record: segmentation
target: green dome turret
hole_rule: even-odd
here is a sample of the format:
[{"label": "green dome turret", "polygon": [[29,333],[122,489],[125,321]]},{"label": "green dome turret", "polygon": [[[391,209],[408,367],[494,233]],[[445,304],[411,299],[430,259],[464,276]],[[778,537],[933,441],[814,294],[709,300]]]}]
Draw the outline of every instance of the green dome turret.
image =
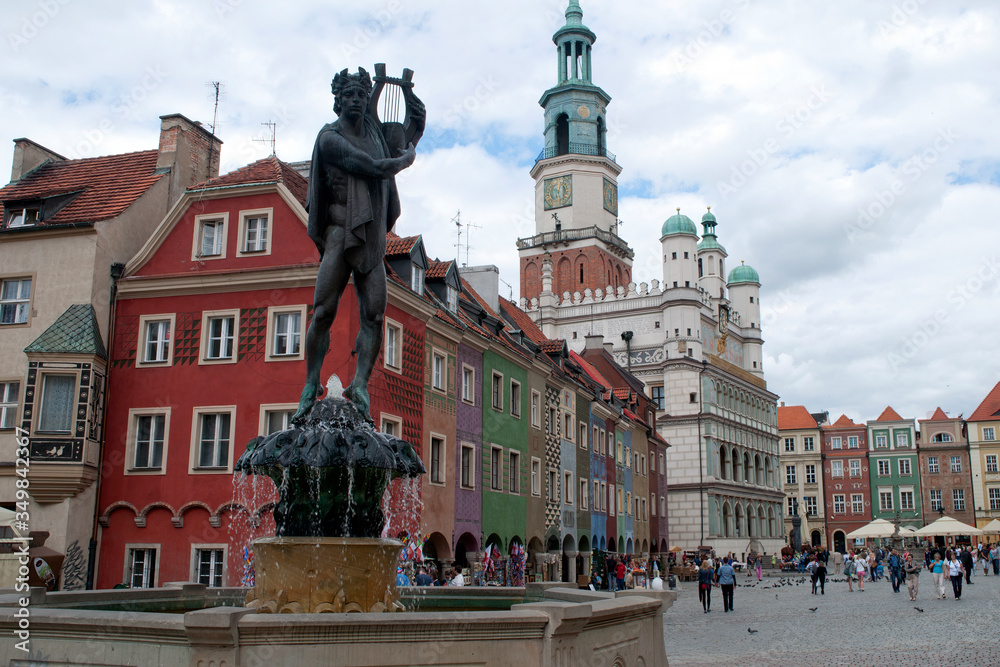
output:
[{"label": "green dome turret", "polygon": [[718,241],[715,230],[717,223],[716,219],[709,206],[707,213],[702,216],[703,233],[703,237],[698,246],[698,251],[707,250],[717,250],[726,253],[725,249]]},{"label": "green dome turret", "polygon": [[758,272],[750,266],[746,265],[741,262],[741,265],[733,269],[730,273],[728,279],[728,283],[730,287],[736,284],[742,284],[751,283],[760,284],[760,280]]},{"label": "green dome turret", "polygon": [[661,237],[676,234],[687,234],[697,236],[697,231],[695,223],[687,216],[680,214],[679,207],[676,214],[668,218],[664,223],[662,227]]}]

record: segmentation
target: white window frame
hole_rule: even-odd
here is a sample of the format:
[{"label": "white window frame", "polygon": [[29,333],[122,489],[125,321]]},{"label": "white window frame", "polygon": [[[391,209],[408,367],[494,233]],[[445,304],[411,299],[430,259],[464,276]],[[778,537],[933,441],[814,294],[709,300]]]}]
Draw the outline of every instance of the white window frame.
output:
[{"label": "white window frame", "polygon": [[[171,407],[137,408],[131,408],[128,412],[128,424],[127,428],[125,461],[123,474],[127,476],[135,476],[166,475],[167,471],[170,437]],[[162,416],[164,420],[163,439],[161,464],[159,468],[134,468],[139,418],[148,416]]]},{"label": "white window frame", "polygon": [[834,514],[846,514],[846,494],[833,494],[833,510]]},{"label": "white window frame", "polygon": [[859,449],[859,436],[848,436],[848,449]]},{"label": "white window frame", "polygon": [[987,487],[987,493],[989,508],[992,511],[1000,510],[1000,487]]},{"label": "white window frame", "polygon": [[[172,366],[173,356],[176,316],[173,312],[154,315],[144,315],[140,316],[138,336],[138,351],[136,361],[136,367],[140,368],[147,367],[167,367]],[[146,359],[147,345],[150,325],[166,322],[169,329],[168,338],[166,342],[166,359],[149,361]]]},{"label": "white window frame", "polygon": [[815,451],[815,440],[813,436],[803,436],[803,452],[811,452]]},{"label": "white window frame", "polygon": [[841,437],[837,436],[831,438],[831,448],[838,450],[842,448],[842,442]]},{"label": "white window frame", "polygon": [[932,489],[929,491],[930,511],[939,511],[943,506],[943,497],[941,489]]},{"label": "white window frame", "polygon": [[818,512],[818,505],[816,496],[804,496],[803,499],[806,509],[807,516],[817,516]]},{"label": "white window frame", "polygon": [[[15,229],[25,227],[32,227],[38,225],[40,221],[41,205],[27,206],[22,205],[5,211],[6,217],[6,221],[0,220],[7,229]],[[29,213],[33,214],[29,219]]]},{"label": "white window frame", "polygon": [[[445,486],[447,483],[447,437],[439,433],[432,432],[429,434],[427,466],[428,483],[433,486]],[[434,467],[433,452],[435,440],[440,441],[437,471],[439,478],[435,480],[434,475],[435,472]]]},{"label": "white window frame", "polygon": [[[238,358],[240,334],[240,310],[235,308],[230,310],[204,311],[202,315],[200,351],[199,356],[199,365],[212,365],[235,364]],[[209,357],[211,336],[210,324],[213,319],[233,318],[232,345],[232,354],[227,357]]]},{"label": "white window frame", "polygon": [[882,449],[888,447],[888,437],[885,435],[876,435],[875,440],[875,444],[876,448]]},{"label": "white window frame", "polygon": [[[900,477],[907,477],[912,476],[912,464],[909,458],[902,457],[898,459],[897,467],[898,473]],[[905,465],[905,473],[904,470],[904,463]]]},{"label": "white window frame", "polygon": [[533,497],[541,497],[541,460],[537,457],[532,457],[530,462],[531,468],[531,493]]},{"label": "white window frame", "polygon": [[403,422],[402,418],[398,416],[382,412],[380,418],[380,423],[381,425],[380,432],[388,434],[386,428],[386,424],[394,424],[396,432],[393,436],[394,437],[402,439]]},{"label": "white window frame", "polygon": [[962,474],[962,463],[961,456],[950,456],[950,469],[952,474]]},{"label": "white window frame", "polygon": [[[267,353],[265,361],[270,362],[297,361],[305,359],[305,338],[307,323],[307,306],[303,304],[299,306],[292,306],[272,307],[268,309],[266,334],[267,338]],[[298,351],[293,353],[277,353],[277,338],[279,334],[278,323],[279,318],[285,315],[298,315],[299,325],[297,334],[298,340]]]},{"label": "white window frame", "polygon": [[[388,369],[399,374],[402,374],[402,349],[403,327],[399,322],[386,317],[383,344],[383,366]],[[390,329],[395,331],[394,337],[389,334]],[[391,354],[389,351],[391,347]]]},{"label": "white window frame", "polygon": [[[4,380],[0,381],[0,431],[13,431],[18,425],[19,411],[21,392],[24,382],[19,378]],[[16,391],[11,391],[12,385],[17,385]],[[9,426],[4,425],[9,422]]]},{"label": "white window frame", "polygon": [[503,491],[504,481],[505,477],[503,469],[503,463],[504,459],[502,447],[495,445],[491,445],[490,454],[491,467],[490,468],[490,490],[497,492]]},{"label": "white window frame", "polygon": [[817,483],[816,473],[816,469],[814,464],[806,464],[805,467],[805,483],[813,485]]},{"label": "white window frame", "polygon": [[504,398],[503,394],[504,382],[504,375],[498,371],[493,370],[491,374],[491,406],[494,411],[502,412],[504,408]]},{"label": "white window frame", "polygon": [[982,439],[985,441],[993,441],[996,439],[995,434],[995,427],[982,427]]},{"label": "white window frame", "polygon": [[[877,490],[879,501],[879,511],[881,512],[894,511],[894,495],[891,487],[879,487]],[[888,505],[885,504],[886,494],[888,497]]]},{"label": "white window frame", "polygon": [[446,394],[448,390],[448,365],[446,352],[442,351],[437,348],[431,348],[431,389],[436,392]]},{"label": "white window frame", "polygon": [[560,495],[558,487],[559,481],[558,469],[552,468],[548,468],[547,473],[548,495],[548,502],[557,503],[560,501]]},{"label": "white window frame", "polygon": [[[49,371],[40,373],[41,378],[37,385],[37,402],[38,406],[35,421],[35,433],[50,434],[73,434],[76,421],[75,415],[79,397],[80,380],[79,373],[68,369],[64,372],[53,369]],[[62,376],[74,378],[74,387],[69,408],[70,420],[69,427],[64,430],[42,430],[41,425],[46,410],[45,397],[45,384],[49,377]]]},{"label": "white window frame", "polygon": [[[228,228],[229,212],[205,214],[195,216],[191,260],[195,262],[212,261],[226,258],[228,247]],[[221,248],[219,254],[206,255],[202,254],[204,230],[206,223],[221,222]]]},{"label": "white window frame", "polygon": [[877,459],[877,477],[887,477],[891,476],[891,462],[887,459]]},{"label": "white window frame", "polygon": [[797,467],[793,465],[788,465],[785,470],[786,474],[786,479],[785,483],[790,485],[797,484]]},{"label": "white window frame", "polygon": [[[15,274],[0,276],[0,297],[2,296],[3,283],[12,282],[18,282],[17,295],[13,298],[4,300],[0,298],[0,312],[2,312],[2,305],[12,305],[14,314],[13,321],[4,323],[0,320],[0,327],[30,327],[33,313],[32,301],[37,283],[35,274]],[[21,295],[22,287],[24,282],[28,282],[28,294],[26,298]],[[23,313],[24,321],[18,321],[18,314]]]},{"label": "white window frame", "polygon": [[541,428],[540,416],[541,414],[541,394],[537,390],[531,389],[531,403],[530,407],[531,411],[531,426],[537,429]]},{"label": "white window frame", "polygon": [[795,453],[795,437],[785,437],[784,440],[784,453]]},{"label": "white window frame", "polygon": [[[900,501],[900,511],[914,511],[916,504],[916,497],[914,487],[899,487]],[[904,500],[907,493],[910,501],[908,508]]]},{"label": "white window frame", "polygon": [[831,476],[837,478],[844,478],[844,468],[842,460],[832,460],[831,463]]},{"label": "white window frame", "polygon": [[954,512],[962,512],[966,511],[966,500],[963,488],[953,488],[953,497],[952,501]]},{"label": "white window frame", "polygon": [[204,551],[222,551],[221,570],[220,578],[221,582],[221,587],[226,587],[229,573],[228,561],[229,553],[229,545],[224,543],[216,544],[191,544],[190,582],[200,582],[200,565],[199,552]]},{"label": "white window frame", "polygon": [[508,492],[513,495],[520,495],[520,464],[521,452],[512,449],[508,451],[508,472],[507,476],[508,480]]},{"label": "white window frame", "polygon": [[989,454],[985,456],[985,464],[986,472],[993,474],[1000,472],[1000,457],[996,454]]},{"label": "white window frame", "polygon": [[940,466],[939,457],[933,456],[928,458],[928,474],[940,474]]},{"label": "white window frame", "polygon": [[[261,404],[259,410],[259,420],[258,435],[263,436],[268,435],[268,427],[269,415],[275,413],[294,413],[297,409],[298,405],[294,403],[282,403],[278,404]],[[290,416],[289,420],[287,428],[291,428]]]},{"label": "white window frame", "polygon": [[[475,490],[476,486],[476,464],[475,445],[463,442],[462,441],[461,446],[459,464],[459,486],[464,490]],[[468,461],[468,479],[463,481],[464,469],[464,460],[466,452],[469,452]]]},{"label": "white window frame", "polygon": [[588,426],[586,422],[580,421],[578,423],[578,431],[579,447],[584,450],[588,450],[588,444],[587,440],[588,432]]},{"label": "white window frame", "polygon": [[[273,208],[260,208],[262,209],[244,210],[239,211],[239,233],[237,251],[237,257],[252,256],[270,256],[274,240],[273,236],[274,230],[274,221]],[[259,250],[248,250],[247,244],[250,220],[264,218],[266,222],[265,247]]]},{"label": "white window frame", "polygon": [[909,448],[909,440],[908,433],[895,433],[894,436],[895,448]]},{"label": "white window frame", "polygon": [[425,282],[425,272],[424,268],[415,262],[411,262],[411,276],[410,289],[419,295],[423,295],[423,289]]},{"label": "white window frame", "polygon": [[582,478],[578,481],[580,482],[579,497],[579,505],[581,510],[589,510],[589,479]]},{"label": "white window frame", "polygon": [[510,415],[519,420],[521,417],[521,383],[511,377],[510,382]]},{"label": "white window frame", "polygon": [[161,545],[158,543],[126,543],[124,547],[125,551],[125,556],[123,564],[122,582],[131,588],[132,580],[132,555],[134,550],[152,550],[155,555],[155,561],[152,571],[152,579],[150,588],[157,588],[159,585],[159,576],[161,561]]},{"label": "white window frame", "polygon": [[[471,405],[475,405],[476,401],[475,377],[476,375],[474,367],[467,364],[462,364],[462,401]],[[471,382],[468,380],[471,374]]]},{"label": "white window frame", "polygon": [[864,514],[864,494],[851,494],[852,514]]},{"label": "white window frame", "polygon": [[[189,474],[212,474],[216,475],[233,474],[234,451],[237,442],[236,427],[237,405],[227,406],[198,406],[193,409],[191,440],[189,463]],[[230,431],[226,465],[217,467],[200,467],[201,435],[201,428],[202,416],[212,414],[230,414]]]},{"label": "white window frame", "polygon": [[563,503],[567,505],[574,505],[574,475],[572,471],[566,470],[563,473]]}]

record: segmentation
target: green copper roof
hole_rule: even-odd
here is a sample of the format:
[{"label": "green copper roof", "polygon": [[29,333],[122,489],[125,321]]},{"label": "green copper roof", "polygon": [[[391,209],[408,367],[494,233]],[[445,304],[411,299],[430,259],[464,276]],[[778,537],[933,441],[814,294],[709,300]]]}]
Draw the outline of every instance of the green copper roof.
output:
[{"label": "green copper roof", "polygon": [[705,250],[718,250],[725,254],[726,252],[725,248],[719,243],[717,238],[714,234],[710,234],[703,237],[696,248],[700,251]]},{"label": "green copper roof", "polygon": [[558,44],[558,38],[565,33],[581,33],[587,35],[592,45],[596,40],[596,35],[582,23],[583,13],[578,0],[570,0],[569,4],[565,13],[566,24],[555,33],[553,40]]},{"label": "green copper roof", "polygon": [[662,231],[661,236],[665,236],[673,234],[688,234],[697,236],[697,230],[694,222],[688,216],[680,214],[678,208],[678,213],[672,216],[665,221],[662,227]]},{"label": "green copper roof", "polygon": [[63,314],[36,339],[24,349],[25,353],[55,353],[96,355],[107,360],[107,352],[101,337],[95,311],[90,304],[76,304],[70,306]]},{"label": "green copper roof", "polygon": [[730,272],[727,283],[731,286],[735,284],[746,283],[755,283],[759,284],[760,280],[758,272],[750,266],[742,264]]},{"label": "green copper roof", "polygon": [[702,223],[713,222],[717,222],[716,218],[710,209],[702,216]]}]

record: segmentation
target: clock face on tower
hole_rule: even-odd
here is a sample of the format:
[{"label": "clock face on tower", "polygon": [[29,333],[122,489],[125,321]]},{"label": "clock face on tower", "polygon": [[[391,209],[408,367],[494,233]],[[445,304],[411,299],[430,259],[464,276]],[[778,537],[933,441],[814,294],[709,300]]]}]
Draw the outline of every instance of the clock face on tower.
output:
[{"label": "clock face on tower", "polygon": [[568,206],[572,204],[572,175],[566,175],[549,179],[544,181],[544,205],[546,210],[549,210]]},{"label": "clock face on tower", "polygon": [[618,193],[616,184],[607,179],[604,179],[604,185],[603,200],[605,210],[617,216],[618,212]]}]

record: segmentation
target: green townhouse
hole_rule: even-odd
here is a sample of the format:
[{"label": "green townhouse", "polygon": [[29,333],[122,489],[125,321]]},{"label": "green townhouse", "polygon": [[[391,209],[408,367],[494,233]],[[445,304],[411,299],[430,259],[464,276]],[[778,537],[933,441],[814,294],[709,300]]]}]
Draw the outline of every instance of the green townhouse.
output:
[{"label": "green townhouse", "polygon": [[867,422],[869,441],[869,469],[873,514],[874,519],[899,520],[901,526],[915,529],[923,526],[915,419],[903,419],[890,405],[877,420]]}]

